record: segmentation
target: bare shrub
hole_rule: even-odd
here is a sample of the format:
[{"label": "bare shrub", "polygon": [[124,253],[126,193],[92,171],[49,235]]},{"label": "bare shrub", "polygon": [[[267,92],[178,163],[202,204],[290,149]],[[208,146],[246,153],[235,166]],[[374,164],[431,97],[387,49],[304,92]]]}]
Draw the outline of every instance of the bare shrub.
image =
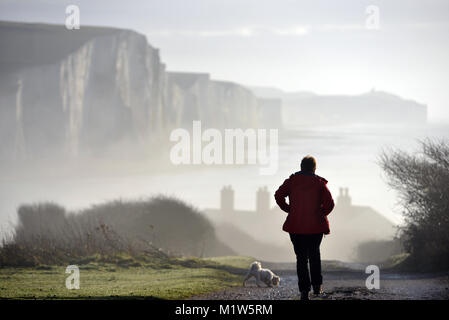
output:
[{"label": "bare shrub", "polygon": [[62,207],[53,203],[43,203],[20,206],[18,210],[18,223],[9,239],[4,239],[0,251],[0,266],[8,266],[48,264],[60,264],[95,255],[104,260],[111,260],[111,256],[122,254],[132,256],[147,255],[158,258],[165,258],[169,255],[174,256],[187,256],[228,255],[234,252],[217,240],[213,226],[199,211],[177,199],[159,196],[147,200],[135,201],[127,201],[119,200],[93,206],[75,213],[69,213]]},{"label": "bare shrub", "polygon": [[449,142],[445,140],[435,141],[428,139],[420,142],[421,150],[413,155],[400,150],[392,150],[384,151],[380,158],[380,164],[386,175],[390,186],[398,191],[400,203],[403,209],[405,225],[399,230],[407,252],[411,254],[412,263],[419,268],[448,269],[449,263]]}]

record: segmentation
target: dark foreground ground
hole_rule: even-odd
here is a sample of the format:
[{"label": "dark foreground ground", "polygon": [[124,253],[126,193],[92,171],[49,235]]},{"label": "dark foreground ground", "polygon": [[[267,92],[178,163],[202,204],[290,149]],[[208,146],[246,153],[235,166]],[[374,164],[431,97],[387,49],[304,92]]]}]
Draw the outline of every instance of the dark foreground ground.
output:
[{"label": "dark foreground ground", "polygon": [[[311,296],[312,299],[323,300],[346,300],[350,299],[361,300],[405,300],[409,299],[420,300],[425,300],[429,299],[438,300],[445,300],[449,299],[449,274],[422,274],[381,272],[380,279],[380,289],[367,289],[365,283],[366,279],[369,275],[365,274],[364,270],[329,270],[323,272],[323,288],[324,294],[319,296]],[[287,264],[283,265],[272,265],[272,270],[282,278],[279,287],[270,288],[264,287],[260,288],[256,286],[254,278],[248,282],[246,287],[240,287],[227,289],[203,295],[194,296],[190,299],[197,300],[209,299],[214,300],[282,300],[299,299],[296,271],[293,264]],[[270,267],[269,264],[263,267]]]}]

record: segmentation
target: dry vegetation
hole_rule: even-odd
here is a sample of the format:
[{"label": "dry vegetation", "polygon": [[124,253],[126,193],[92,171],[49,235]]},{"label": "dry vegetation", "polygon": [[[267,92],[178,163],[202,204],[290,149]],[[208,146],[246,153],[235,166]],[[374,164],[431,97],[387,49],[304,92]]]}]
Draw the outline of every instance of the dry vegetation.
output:
[{"label": "dry vegetation", "polygon": [[76,213],[67,212],[63,207],[52,203],[44,203],[21,206],[18,211],[19,222],[10,236],[4,239],[0,251],[0,267],[11,266],[30,266],[72,263],[94,255],[98,256],[105,260],[120,254],[125,254],[133,257],[145,255],[160,259],[177,256],[195,256],[199,257],[232,254],[232,251],[217,239],[212,225],[200,212],[176,199],[163,197],[155,197],[147,200],[137,201],[116,201],[94,206]]},{"label": "dry vegetation", "polygon": [[385,151],[381,156],[380,163],[387,176],[389,185],[398,191],[400,204],[403,209],[403,214],[405,218],[405,224],[400,230],[399,236],[404,245],[404,250],[410,254],[401,266],[421,271],[438,270],[449,270],[449,264],[449,141],[445,140],[438,141],[426,140],[421,142],[421,150],[413,155],[400,150]]}]

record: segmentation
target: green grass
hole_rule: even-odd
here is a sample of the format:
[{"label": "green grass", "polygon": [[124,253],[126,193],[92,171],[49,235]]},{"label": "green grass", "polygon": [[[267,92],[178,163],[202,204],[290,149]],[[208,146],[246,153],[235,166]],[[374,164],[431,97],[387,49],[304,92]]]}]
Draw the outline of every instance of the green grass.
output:
[{"label": "green grass", "polygon": [[194,295],[207,293],[225,288],[241,285],[242,277],[252,259],[247,257],[225,257],[201,259],[194,258],[156,260],[142,257],[137,259],[122,256],[105,261],[96,257],[84,260],[84,264],[79,264],[80,272],[80,290],[68,290],[65,286],[65,280],[70,275],[65,273],[65,266],[40,266],[32,268],[0,268],[0,299],[153,299],[181,299],[188,298]]}]

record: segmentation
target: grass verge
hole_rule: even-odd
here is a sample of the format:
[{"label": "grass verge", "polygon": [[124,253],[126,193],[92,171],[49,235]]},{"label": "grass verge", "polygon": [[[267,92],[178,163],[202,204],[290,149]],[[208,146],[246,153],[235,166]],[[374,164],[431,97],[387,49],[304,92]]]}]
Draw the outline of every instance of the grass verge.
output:
[{"label": "grass verge", "polygon": [[144,257],[134,258],[122,256],[106,260],[96,257],[86,259],[79,264],[80,276],[80,290],[68,290],[65,286],[66,278],[70,275],[65,273],[66,266],[49,266],[43,265],[31,268],[17,268],[9,267],[0,269],[0,299],[184,299],[195,295],[202,294],[230,287],[241,285],[242,278],[253,258],[235,256],[203,259],[193,258],[173,259],[156,261]]}]

